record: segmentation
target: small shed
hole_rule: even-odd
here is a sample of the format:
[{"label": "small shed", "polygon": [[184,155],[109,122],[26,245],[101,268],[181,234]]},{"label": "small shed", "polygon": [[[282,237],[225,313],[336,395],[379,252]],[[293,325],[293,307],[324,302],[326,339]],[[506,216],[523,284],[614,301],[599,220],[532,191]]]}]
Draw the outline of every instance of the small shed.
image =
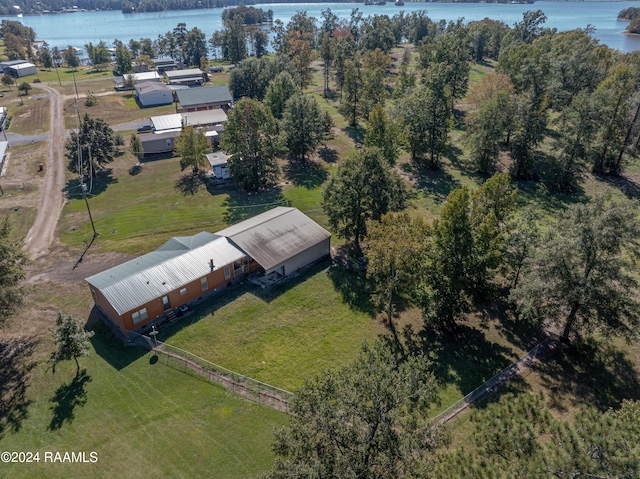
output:
[{"label": "small shed", "polygon": [[166,57],[164,58],[158,58],[152,60],[154,66],[159,73],[162,73],[166,71],[178,70],[183,68],[182,63],[178,62],[171,58]]},{"label": "small shed", "polygon": [[230,173],[227,167],[229,155],[227,155],[220,151],[217,152],[209,153],[205,155],[212,169],[212,178],[217,181],[227,181],[231,179]]},{"label": "small shed", "polygon": [[26,62],[6,67],[7,74],[15,78],[19,78],[31,75],[35,75],[37,72],[37,66],[31,63]]},{"label": "small shed", "polygon": [[160,83],[153,81],[146,81],[135,85],[136,97],[143,107],[171,104],[173,101],[173,94],[172,90],[162,83]]},{"label": "small shed", "polygon": [[177,98],[180,105],[177,111],[186,112],[220,109],[227,110],[233,105],[233,99],[231,93],[226,85],[220,85],[216,86],[210,86],[198,88],[192,88],[185,90],[176,91]]},{"label": "small shed", "polygon": [[0,141],[0,176],[4,176],[4,171],[5,163],[7,155],[7,150],[9,145],[8,141]]},{"label": "small shed", "polygon": [[167,79],[169,84],[196,85],[201,85],[205,82],[206,78],[206,74],[199,69],[182,69],[184,70],[165,71],[164,74]]}]

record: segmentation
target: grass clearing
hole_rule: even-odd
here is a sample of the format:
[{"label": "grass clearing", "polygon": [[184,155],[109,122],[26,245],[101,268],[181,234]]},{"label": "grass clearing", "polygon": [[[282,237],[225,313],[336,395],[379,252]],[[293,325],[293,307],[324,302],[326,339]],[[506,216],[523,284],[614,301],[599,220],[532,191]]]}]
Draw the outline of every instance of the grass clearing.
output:
[{"label": "grass clearing", "polygon": [[189,478],[196,477],[241,478],[251,477],[268,468],[274,457],[270,449],[273,428],[287,423],[286,415],[228,394],[221,388],[157,362],[150,353],[142,354],[138,348],[125,348],[114,341],[103,327],[97,326],[98,334],[94,336],[91,357],[80,360],[86,373],[74,378],[75,366],[70,363],[61,365],[54,376],[44,363],[38,364],[31,372],[32,379],[27,389],[28,413],[16,426],[19,430],[5,432],[0,439],[1,450],[40,452],[42,460],[45,451],[72,451],[97,452],[98,462],[91,464],[62,464],[40,463],[3,465],[3,476],[14,478],[111,478],[116,477],[139,478],[158,477]]},{"label": "grass clearing", "polygon": [[372,340],[387,331],[373,316],[370,310],[354,308],[342,294],[354,280],[337,267],[330,267],[327,261],[307,269],[299,276],[267,291],[249,283],[229,291],[196,309],[175,325],[162,330],[160,338],[173,345],[185,349],[214,363],[284,389],[293,390],[321,371],[345,365],[354,357],[364,340]]},{"label": "grass clearing", "polygon": [[1,102],[3,106],[8,106],[8,113],[12,118],[10,128],[11,132],[23,135],[37,135],[47,133],[49,129],[50,121],[50,104],[49,99],[44,97],[41,90],[33,88],[28,96],[17,97],[17,92],[15,98],[11,94],[9,98],[3,97]]}]

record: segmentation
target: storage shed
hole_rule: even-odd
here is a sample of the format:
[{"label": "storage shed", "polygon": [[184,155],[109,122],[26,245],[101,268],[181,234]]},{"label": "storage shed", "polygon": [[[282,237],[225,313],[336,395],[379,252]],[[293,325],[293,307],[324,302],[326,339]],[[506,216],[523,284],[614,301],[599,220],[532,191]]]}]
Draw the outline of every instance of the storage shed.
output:
[{"label": "storage shed", "polygon": [[173,101],[173,94],[172,90],[162,83],[147,81],[135,85],[136,97],[143,107],[171,104]]},{"label": "storage shed", "polygon": [[19,78],[31,75],[35,75],[37,72],[37,68],[35,64],[29,63],[20,63],[20,64],[8,66],[5,73],[15,78]]},{"label": "storage shed", "polygon": [[181,129],[169,130],[161,132],[155,132],[148,134],[140,135],[139,138],[141,142],[143,150],[143,156],[173,152],[175,149],[175,142],[181,133]]},{"label": "storage shed", "polygon": [[261,281],[263,286],[267,286],[330,254],[330,240],[331,234],[311,219],[295,208],[287,207],[278,207],[215,233],[227,238],[236,246],[258,263],[262,270]]}]

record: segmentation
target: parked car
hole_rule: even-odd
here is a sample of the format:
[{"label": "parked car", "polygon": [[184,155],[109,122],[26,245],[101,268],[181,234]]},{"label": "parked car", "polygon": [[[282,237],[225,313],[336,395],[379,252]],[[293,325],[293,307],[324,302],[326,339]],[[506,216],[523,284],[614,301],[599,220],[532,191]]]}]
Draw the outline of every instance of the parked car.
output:
[{"label": "parked car", "polygon": [[211,67],[210,66],[209,71],[214,73],[217,72],[221,72],[223,71],[223,67],[221,66],[214,66],[216,67]]},{"label": "parked car", "polygon": [[144,125],[140,127],[137,130],[138,133],[142,133],[151,132],[153,129],[151,125]]}]

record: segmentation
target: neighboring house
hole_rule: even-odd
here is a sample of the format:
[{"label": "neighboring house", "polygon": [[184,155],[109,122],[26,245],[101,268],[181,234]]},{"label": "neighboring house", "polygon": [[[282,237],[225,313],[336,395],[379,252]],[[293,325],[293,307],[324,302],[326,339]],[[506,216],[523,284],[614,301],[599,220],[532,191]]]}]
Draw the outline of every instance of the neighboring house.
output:
[{"label": "neighboring house", "polygon": [[222,110],[210,110],[198,112],[180,113],[161,115],[150,117],[151,122],[157,132],[190,126],[206,130],[210,130],[223,131],[223,125],[228,119],[226,113]]},{"label": "neighboring house", "polygon": [[205,155],[212,169],[211,175],[214,180],[222,182],[223,181],[227,181],[231,179],[230,173],[227,167],[229,155],[227,155],[220,151],[217,152],[209,153]]},{"label": "neighboring house", "polygon": [[7,74],[15,78],[19,78],[31,75],[35,75],[37,72],[37,68],[35,64],[29,63],[20,63],[20,64],[8,66],[5,70]]},{"label": "neighboring house", "polygon": [[128,73],[114,79],[115,87],[116,90],[120,90],[125,88],[124,83],[128,76],[133,76],[134,84],[139,84],[145,82],[154,82],[158,83],[162,82],[163,76],[155,71],[146,71],[148,72],[134,73]]},{"label": "neighboring house", "polygon": [[206,74],[199,69],[185,69],[181,70],[165,71],[164,75],[170,85],[202,85],[206,80]]},{"label": "neighboring house", "polygon": [[213,234],[205,232],[190,236],[172,238],[155,251],[85,279],[89,285],[96,307],[122,331],[147,331],[154,325],[174,319],[178,309],[195,305],[221,291],[229,284],[249,276],[265,287],[330,254],[330,233],[295,208],[278,207]]},{"label": "neighboring house", "polygon": [[162,74],[166,71],[178,70],[183,68],[183,64],[174,60],[171,58],[159,58],[155,59],[151,59],[155,68],[158,72]]},{"label": "neighboring house", "polygon": [[136,97],[143,107],[171,104],[173,101],[173,91],[162,83],[151,81],[147,81],[135,84]]},{"label": "neighboring house", "polygon": [[163,319],[175,317],[175,309],[185,305],[195,305],[220,291],[226,284],[243,277],[248,260],[245,254],[223,237],[205,232],[196,235],[173,238],[154,251],[145,255],[85,279],[89,286],[96,306],[122,330],[133,330],[140,329],[146,324]]},{"label": "neighboring house", "polygon": [[178,102],[180,105],[178,109],[179,112],[191,112],[218,109],[222,109],[226,111],[233,105],[233,101],[232,96],[227,86],[224,85],[220,86],[212,86],[182,90],[176,92]]},{"label": "neighboring house", "polygon": [[170,130],[148,134],[139,135],[143,150],[142,156],[146,156],[158,154],[169,153],[175,151],[175,143],[180,135],[181,133],[181,128],[176,130]]},{"label": "neighboring house", "polygon": [[260,281],[264,287],[296,272],[301,268],[329,255],[331,234],[297,209],[289,207],[277,207],[273,209],[218,232],[216,234],[227,238],[254,260],[260,267]]},{"label": "neighboring house", "polygon": [[0,62],[0,73],[6,74],[10,74],[8,69],[9,67],[21,64],[28,63],[26,60],[14,60],[10,61]]}]

